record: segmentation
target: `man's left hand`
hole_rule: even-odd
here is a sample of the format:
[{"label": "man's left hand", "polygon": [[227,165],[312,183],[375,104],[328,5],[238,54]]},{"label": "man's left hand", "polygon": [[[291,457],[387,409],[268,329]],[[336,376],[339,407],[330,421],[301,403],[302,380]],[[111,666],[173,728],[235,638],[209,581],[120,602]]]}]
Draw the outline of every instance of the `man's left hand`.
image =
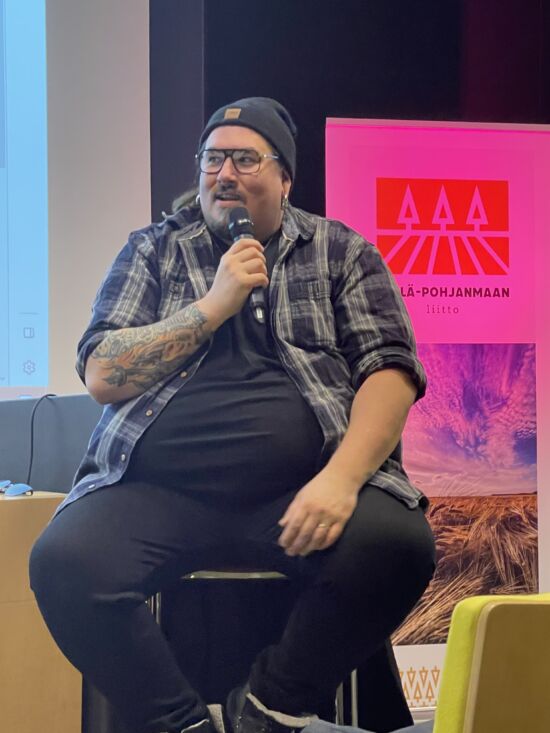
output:
[{"label": "man's left hand", "polygon": [[323,550],[331,546],[340,536],[347,522],[355,509],[360,488],[349,479],[325,468],[303,487],[296,495],[279,523],[283,530],[278,543],[284,548],[287,555],[292,556],[299,555],[304,556],[316,550]]}]

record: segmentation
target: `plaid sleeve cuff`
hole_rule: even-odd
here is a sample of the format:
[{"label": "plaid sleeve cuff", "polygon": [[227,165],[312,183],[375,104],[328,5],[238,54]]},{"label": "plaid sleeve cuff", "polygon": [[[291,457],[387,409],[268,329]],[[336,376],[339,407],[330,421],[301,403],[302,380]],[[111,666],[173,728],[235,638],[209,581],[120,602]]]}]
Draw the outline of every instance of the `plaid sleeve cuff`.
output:
[{"label": "plaid sleeve cuff", "polygon": [[391,368],[399,369],[407,373],[417,388],[416,401],[422,398],[426,392],[427,380],[425,372],[421,363],[412,352],[406,349],[397,347],[386,347],[363,357],[357,366],[352,378],[353,387],[357,391],[365,379],[375,372]]},{"label": "plaid sleeve cuff", "polygon": [[85,384],[85,369],[87,361],[90,355],[104,338],[107,332],[103,330],[93,332],[90,334],[85,334],[78,346],[76,366],[76,370],[82,382]]}]

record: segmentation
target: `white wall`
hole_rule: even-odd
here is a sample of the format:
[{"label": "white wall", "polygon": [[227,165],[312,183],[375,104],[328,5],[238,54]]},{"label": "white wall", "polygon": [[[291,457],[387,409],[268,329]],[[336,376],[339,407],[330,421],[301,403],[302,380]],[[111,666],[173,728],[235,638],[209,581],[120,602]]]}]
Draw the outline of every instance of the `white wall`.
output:
[{"label": "white wall", "polygon": [[132,229],[146,225],[150,220],[149,34],[149,0],[47,0],[48,124],[49,157],[50,317],[50,390],[60,395],[84,390],[74,370],[76,345],[89,320],[91,303],[104,273]]}]

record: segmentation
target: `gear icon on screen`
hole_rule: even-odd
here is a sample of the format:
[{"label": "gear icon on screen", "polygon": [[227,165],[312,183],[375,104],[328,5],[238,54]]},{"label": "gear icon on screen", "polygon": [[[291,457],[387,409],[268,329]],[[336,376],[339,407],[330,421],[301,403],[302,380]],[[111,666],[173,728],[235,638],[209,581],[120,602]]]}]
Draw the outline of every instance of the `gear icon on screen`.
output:
[{"label": "gear icon on screen", "polygon": [[23,363],[23,371],[28,375],[29,375],[33,374],[36,370],[36,366],[35,362],[31,360],[28,360]]}]

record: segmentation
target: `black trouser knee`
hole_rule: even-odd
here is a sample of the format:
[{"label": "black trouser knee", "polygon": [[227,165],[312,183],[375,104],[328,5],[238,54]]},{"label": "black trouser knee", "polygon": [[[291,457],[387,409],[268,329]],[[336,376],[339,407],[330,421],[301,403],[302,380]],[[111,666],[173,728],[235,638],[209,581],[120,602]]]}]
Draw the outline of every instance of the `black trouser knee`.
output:
[{"label": "black trouser knee", "polygon": [[435,568],[435,551],[432,533],[420,508],[412,510],[390,495],[368,485],[360,494],[358,504],[341,537],[333,547],[322,553],[313,553],[309,560],[315,570],[314,580],[301,596],[290,617],[281,642],[260,655],[252,673],[251,684],[253,691],[267,706],[277,709],[284,704],[288,713],[316,712],[342,679],[377,651],[409,613],[427,586]]}]

